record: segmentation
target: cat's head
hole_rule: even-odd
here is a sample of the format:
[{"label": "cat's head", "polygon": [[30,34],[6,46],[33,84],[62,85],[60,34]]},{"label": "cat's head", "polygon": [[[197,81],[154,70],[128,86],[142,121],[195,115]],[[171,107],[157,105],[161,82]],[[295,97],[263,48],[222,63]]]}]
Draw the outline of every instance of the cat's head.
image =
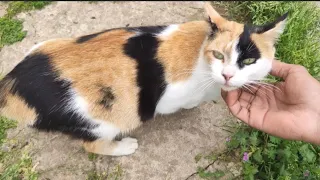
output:
[{"label": "cat's head", "polygon": [[261,26],[242,24],[228,20],[219,15],[209,3],[206,3],[205,8],[212,30],[207,43],[204,49],[205,57],[209,62],[212,70],[212,76],[216,83],[221,84],[223,90],[231,90],[236,89],[251,81],[261,80],[265,78],[271,70],[272,64],[275,54],[275,43],[284,30],[287,14],[283,15],[273,22]]}]

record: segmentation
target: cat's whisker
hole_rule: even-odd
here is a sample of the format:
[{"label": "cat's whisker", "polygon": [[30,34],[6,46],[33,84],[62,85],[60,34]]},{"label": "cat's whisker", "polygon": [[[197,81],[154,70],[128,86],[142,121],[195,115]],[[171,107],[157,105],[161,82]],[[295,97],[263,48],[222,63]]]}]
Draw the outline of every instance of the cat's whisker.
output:
[{"label": "cat's whisker", "polygon": [[204,81],[202,81],[202,85],[201,83],[198,84],[201,84],[201,86],[200,86],[196,89],[195,89],[193,93],[195,93],[203,87],[207,85],[211,80],[212,79],[207,79]]},{"label": "cat's whisker", "polygon": [[209,78],[206,78],[203,80],[198,83],[200,84],[206,81],[207,80],[212,79],[212,77],[207,77]]},{"label": "cat's whisker", "polygon": [[245,83],[243,86],[246,90],[250,91],[251,94],[254,94],[246,85]]},{"label": "cat's whisker", "polygon": [[211,80],[209,83],[200,93],[204,92],[204,91],[212,85],[216,83],[215,82],[214,80]]},{"label": "cat's whisker", "polygon": [[282,90],[278,87],[272,84],[264,82],[259,81],[255,81],[253,82],[263,84],[273,89],[277,90],[282,93]]},{"label": "cat's whisker", "polygon": [[196,89],[194,91],[192,94],[195,93],[197,93],[198,89],[199,91],[203,88],[201,87],[206,87],[206,85],[208,85],[211,81],[215,81],[211,78],[210,78],[208,79],[207,79],[202,82],[203,84]]},{"label": "cat's whisker", "polygon": [[246,51],[250,50],[251,47],[253,43],[252,40],[248,46],[247,45]]},{"label": "cat's whisker", "polygon": [[250,83],[261,86],[262,87],[271,92],[273,92],[273,88],[270,87],[265,85],[266,84],[259,83],[252,81],[250,81]]},{"label": "cat's whisker", "polygon": [[[261,92],[259,88],[249,84],[245,84],[248,86],[255,89],[257,92],[254,94],[257,94],[259,92],[263,94],[269,99],[271,99],[269,95],[267,94],[269,93],[267,93],[262,90],[261,89]],[[256,84],[261,88],[263,88],[263,86]]]}]

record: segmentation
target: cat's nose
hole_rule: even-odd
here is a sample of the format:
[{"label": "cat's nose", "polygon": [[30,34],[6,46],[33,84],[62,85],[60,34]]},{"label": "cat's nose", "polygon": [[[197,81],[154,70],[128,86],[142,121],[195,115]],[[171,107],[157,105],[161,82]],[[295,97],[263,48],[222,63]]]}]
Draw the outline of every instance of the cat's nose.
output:
[{"label": "cat's nose", "polygon": [[234,75],[226,74],[222,74],[226,81],[229,81],[233,76]]}]

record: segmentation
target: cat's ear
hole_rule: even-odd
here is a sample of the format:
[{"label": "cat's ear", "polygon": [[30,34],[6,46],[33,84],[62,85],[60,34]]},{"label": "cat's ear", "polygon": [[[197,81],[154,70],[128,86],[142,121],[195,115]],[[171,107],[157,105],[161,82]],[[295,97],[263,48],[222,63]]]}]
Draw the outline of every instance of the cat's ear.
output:
[{"label": "cat's ear", "polygon": [[262,34],[275,43],[280,36],[283,32],[285,28],[288,15],[288,13],[285,13],[285,14],[276,19],[275,21],[259,27],[257,27],[256,32],[257,33]]},{"label": "cat's ear", "polygon": [[211,27],[215,27],[219,29],[223,28],[224,24],[228,21],[220,15],[211,5],[209,2],[206,2],[205,4],[205,8],[206,14],[208,18],[208,21],[211,23]]}]

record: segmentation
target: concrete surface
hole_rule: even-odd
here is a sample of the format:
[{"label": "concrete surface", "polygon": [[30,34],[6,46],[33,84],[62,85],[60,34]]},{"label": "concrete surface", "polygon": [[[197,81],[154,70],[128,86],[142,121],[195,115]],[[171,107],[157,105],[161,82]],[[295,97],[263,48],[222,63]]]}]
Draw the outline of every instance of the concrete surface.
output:
[{"label": "concrete surface", "polygon": [[[17,139],[19,143],[27,143],[35,164],[35,169],[40,172],[40,179],[65,180],[79,180],[86,179],[88,173],[95,169],[99,172],[106,171],[119,163],[124,173],[123,179],[155,180],[164,179],[184,179],[196,171],[198,165],[193,158],[200,153],[207,154],[211,152],[221,152],[224,148],[225,140],[229,133],[217,127],[226,124],[234,123],[235,121],[226,109],[224,104],[221,100],[219,104],[207,103],[193,109],[179,112],[174,115],[157,117],[153,120],[145,124],[134,133],[139,142],[139,149],[132,156],[116,157],[98,156],[97,160],[93,162],[89,161],[88,155],[82,148],[79,141],[73,140],[67,136],[56,133],[45,133],[36,131],[29,128],[21,127],[9,132],[9,138]],[[42,10],[19,14],[17,18],[24,19],[24,29],[29,32],[24,40],[13,45],[4,47],[0,53],[0,64],[3,71],[8,72],[21,60],[26,52],[36,43],[53,38],[68,37],[74,37],[96,32],[104,29],[123,26],[156,25],[175,23],[180,23],[192,20],[203,19],[203,2],[109,2],[93,3],[81,2],[55,2]],[[224,166],[230,168],[230,164]],[[192,179],[198,179],[195,175]]]}]

